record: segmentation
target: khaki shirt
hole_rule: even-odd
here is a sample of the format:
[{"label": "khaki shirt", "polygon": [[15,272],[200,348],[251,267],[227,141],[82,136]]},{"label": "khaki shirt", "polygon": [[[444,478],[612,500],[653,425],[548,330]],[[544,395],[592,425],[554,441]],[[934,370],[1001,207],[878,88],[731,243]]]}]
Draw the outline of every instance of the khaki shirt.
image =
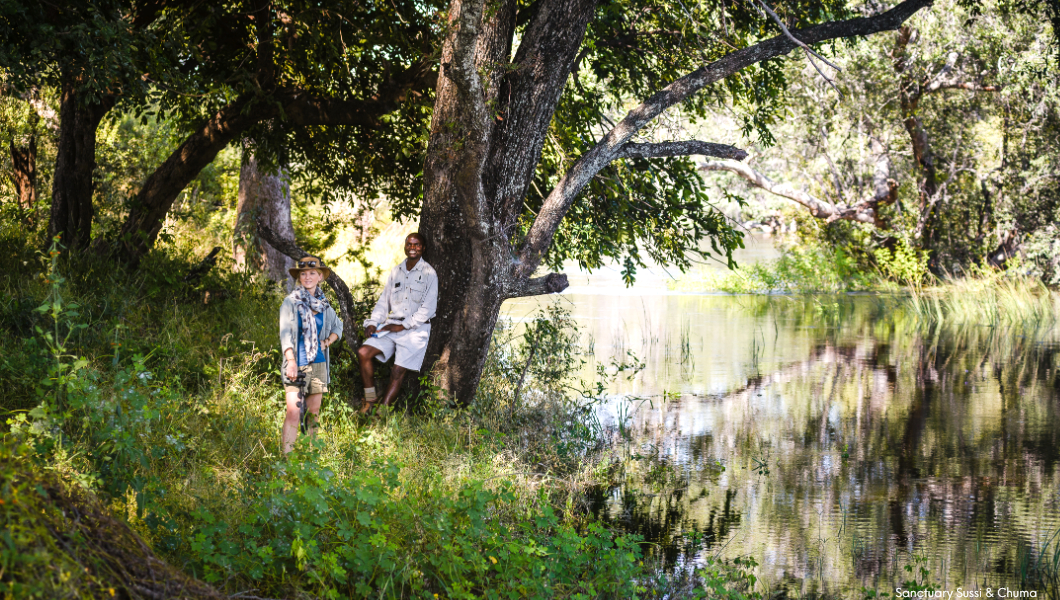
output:
[{"label": "khaki shirt", "polygon": [[364,322],[364,327],[373,326],[378,328],[387,324],[401,324],[407,329],[412,329],[427,323],[437,312],[438,278],[434,269],[421,258],[411,270],[406,269],[406,260],[391,269],[381,296],[374,308],[370,318]]}]

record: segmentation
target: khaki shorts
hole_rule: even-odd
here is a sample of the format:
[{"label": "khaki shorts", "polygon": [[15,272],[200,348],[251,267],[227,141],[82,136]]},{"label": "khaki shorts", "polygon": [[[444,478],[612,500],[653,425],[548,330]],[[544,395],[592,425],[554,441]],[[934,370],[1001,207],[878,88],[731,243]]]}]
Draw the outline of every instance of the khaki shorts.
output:
[{"label": "khaki shorts", "polygon": [[[327,384],[328,378],[327,367],[327,363],[322,361],[298,368],[305,376],[307,384],[305,394],[320,394],[328,392]],[[284,376],[285,391],[298,393],[300,387],[293,384]]]}]

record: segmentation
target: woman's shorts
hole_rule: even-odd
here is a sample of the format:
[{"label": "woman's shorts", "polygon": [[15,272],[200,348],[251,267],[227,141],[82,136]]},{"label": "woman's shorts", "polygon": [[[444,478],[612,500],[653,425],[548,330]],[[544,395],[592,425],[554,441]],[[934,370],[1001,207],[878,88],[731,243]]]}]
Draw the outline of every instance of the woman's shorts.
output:
[{"label": "woman's shorts", "polygon": [[[305,374],[305,380],[307,384],[305,394],[322,394],[328,391],[327,384],[328,380],[327,363],[323,361],[300,367],[299,370]],[[300,387],[293,384],[284,376],[285,391],[298,393]],[[282,367],[285,371],[286,366]]]},{"label": "woman's shorts", "polygon": [[430,334],[430,324],[424,324],[415,328],[391,333],[382,338],[370,337],[363,344],[379,349],[383,353],[376,357],[381,362],[385,362],[396,353],[395,365],[414,371],[419,371],[425,358],[425,353]]}]

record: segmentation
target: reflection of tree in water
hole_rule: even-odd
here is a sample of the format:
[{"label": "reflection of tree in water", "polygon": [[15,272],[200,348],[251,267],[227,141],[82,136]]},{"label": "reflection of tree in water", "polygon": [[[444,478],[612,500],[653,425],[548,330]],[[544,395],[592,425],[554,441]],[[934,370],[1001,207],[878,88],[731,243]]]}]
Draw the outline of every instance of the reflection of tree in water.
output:
[{"label": "reflection of tree in water", "polygon": [[[650,544],[645,551],[649,555],[660,554],[665,564],[674,565],[686,557],[696,556],[701,550],[711,548],[723,543],[731,537],[732,530],[740,525],[741,518],[734,505],[737,490],[724,490],[724,499],[720,505],[713,505],[707,510],[705,522],[701,522],[687,511],[686,502],[698,500],[687,498],[687,489],[676,489],[658,494],[646,494],[635,488],[622,486],[613,490],[598,488],[590,494],[590,505],[596,517],[603,519],[627,532],[639,534]],[[618,510],[609,505],[608,498],[618,498]]]},{"label": "reflection of tree in water", "polygon": [[[668,450],[666,460],[687,472],[684,485],[647,494],[644,479],[634,478],[618,489],[600,493],[594,506],[602,517],[657,544],[671,564],[733,540],[726,552],[754,555],[779,585],[783,581],[828,581],[839,591],[894,581],[913,554],[926,554],[939,581],[963,586],[968,581],[1006,583],[1060,525],[1058,496],[1060,345],[1035,342],[1034,337],[987,328],[917,330],[892,321],[881,326],[876,309],[868,319],[856,319],[834,330],[821,330],[819,342],[804,359],[768,369],[724,395],[691,397],[637,414],[639,443]],[[748,461],[759,453],[768,453],[769,475],[754,474]],[[729,468],[720,479],[713,462],[722,461]]]}]

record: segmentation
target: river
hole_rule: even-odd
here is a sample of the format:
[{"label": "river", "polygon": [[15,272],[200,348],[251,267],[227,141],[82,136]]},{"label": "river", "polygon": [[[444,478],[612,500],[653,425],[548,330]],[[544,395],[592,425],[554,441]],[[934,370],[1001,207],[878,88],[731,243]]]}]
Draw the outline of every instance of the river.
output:
[{"label": "river", "polygon": [[[586,362],[582,376],[591,380],[599,365],[615,376],[596,414],[627,467],[622,481],[593,493],[590,509],[612,526],[644,536],[652,553],[674,566],[715,558],[753,557],[764,590],[796,597],[863,597],[865,588],[891,594],[915,575],[943,590],[1032,589],[1019,575],[1056,547],[1060,521],[1060,335],[1056,329],[1018,330],[974,326],[924,326],[903,308],[900,297],[875,295],[743,296],[670,291],[666,272],[652,268],[631,288],[624,287],[616,270],[571,276],[572,287],[557,299],[578,322]],[[529,299],[507,303],[505,313],[515,321],[531,316],[542,301]],[[771,247],[763,243],[738,257],[744,261],[771,256]],[[616,365],[639,361],[641,369],[617,371]]]}]

